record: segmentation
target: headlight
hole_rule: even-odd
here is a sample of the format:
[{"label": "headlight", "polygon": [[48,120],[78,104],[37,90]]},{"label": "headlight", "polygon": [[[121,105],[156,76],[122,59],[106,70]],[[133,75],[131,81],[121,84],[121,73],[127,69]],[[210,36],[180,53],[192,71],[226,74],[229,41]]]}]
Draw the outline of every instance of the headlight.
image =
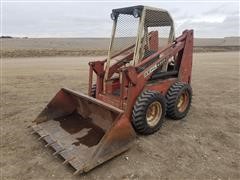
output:
[{"label": "headlight", "polygon": [[111,18],[112,20],[116,20],[117,18],[117,14],[113,13],[111,13]]},{"label": "headlight", "polygon": [[133,12],[133,16],[136,18],[140,17],[140,13],[138,9],[134,9]]}]

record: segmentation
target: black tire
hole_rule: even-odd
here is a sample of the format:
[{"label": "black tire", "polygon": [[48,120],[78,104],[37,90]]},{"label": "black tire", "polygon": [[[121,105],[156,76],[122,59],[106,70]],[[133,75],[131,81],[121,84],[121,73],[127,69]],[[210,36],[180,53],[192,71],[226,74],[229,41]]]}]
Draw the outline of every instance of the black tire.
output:
[{"label": "black tire", "polygon": [[[192,89],[190,85],[189,84],[185,84],[181,82],[176,82],[171,86],[166,95],[167,107],[166,113],[167,117],[177,120],[184,118],[187,114],[189,110],[191,105],[192,95]],[[180,103],[180,107],[179,104],[180,99],[183,95],[184,97],[182,108]]]},{"label": "black tire", "polygon": [[[151,134],[159,130],[163,123],[166,111],[165,98],[165,97],[158,92],[154,91],[147,90],[142,93],[141,94],[137,99],[133,109],[132,118],[132,124],[136,132],[140,134],[147,135]],[[154,125],[150,125],[148,121],[147,120],[147,114],[148,108],[154,103],[161,108],[161,114],[159,113],[156,117],[154,121]]]},{"label": "black tire", "polygon": [[96,97],[96,84],[93,84],[91,90],[91,97],[97,98]]}]

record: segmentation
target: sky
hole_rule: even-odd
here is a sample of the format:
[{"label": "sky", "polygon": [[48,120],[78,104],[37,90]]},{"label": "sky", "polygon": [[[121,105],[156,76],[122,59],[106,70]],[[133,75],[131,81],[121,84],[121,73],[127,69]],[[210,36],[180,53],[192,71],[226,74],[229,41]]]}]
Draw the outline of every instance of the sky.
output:
[{"label": "sky", "polygon": [[110,37],[111,34],[112,22],[110,15],[112,9],[117,8],[138,5],[146,5],[165,9],[169,11],[175,22],[176,35],[179,35],[184,29],[194,29],[195,37],[202,38],[217,38],[233,36],[240,36],[240,27],[239,1],[211,1],[207,2],[201,1],[184,1],[180,2],[172,1],[173,2],[165,1],[107,1],[101,2],[97,1],[91,2],[87,1],[83,2],[75,1],[36,1],[19,1],[1,0],[1,28],[2,30],[1,35],[5,35],[25,37]]}]

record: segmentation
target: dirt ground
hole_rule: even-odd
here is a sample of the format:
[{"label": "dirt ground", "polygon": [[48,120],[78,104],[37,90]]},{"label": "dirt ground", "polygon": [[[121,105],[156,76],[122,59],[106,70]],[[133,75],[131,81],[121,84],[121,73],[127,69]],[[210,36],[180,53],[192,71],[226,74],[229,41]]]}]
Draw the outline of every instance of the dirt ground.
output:
[{"label": "dirt ground", "polygon": [[[50,149],[43,147],[44,143],[38,140],[37,136],[31,134],[27,127],[31,122],[61,87],[67,87],[79,91],[86,92],[88,71],[87,64],[89,60],[94,60],[95,57],[67,57],[3,59],[2,98],[2,104],[0,158],[1,179],[38,179],[42,180],[49,179],[185,179],[240,179],[240,112],[239,85],[240,81],[239,66],[239,52],[201,53],[194,54],[192,85],[194,95],[191,110],[185,119],[178,121],[167,120],[161,130],[153,135],[147,136],[139,136],[130,150],[84,175],[73,176],[73,169],[62,164],[62,160],[57,157],[53,157]],[[101,59],[101,57],[96,57],[95,59]]]}]

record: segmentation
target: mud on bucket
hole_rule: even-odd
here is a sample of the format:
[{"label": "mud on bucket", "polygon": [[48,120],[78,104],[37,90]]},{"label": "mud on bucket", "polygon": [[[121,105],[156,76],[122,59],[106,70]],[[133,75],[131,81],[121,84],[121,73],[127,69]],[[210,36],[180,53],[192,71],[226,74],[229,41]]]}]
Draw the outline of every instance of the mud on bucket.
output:
[{"label": "mud on bucket", "polygon": [[34,132],[40,135],[39,139],[43,139],[48,144],[45,146],[49,146],[56,150],[54,154],[58,154],[65,160],[64,163],[69,163],[72,167],[76,169],[75,174],[86,172],[98,165],[128,149],[135,136],[135,133],[130,123],[129,118],[125,116],[122,110],[91,97],[85,95],[65,88],[62,88],[33,122],[36,124],[32,126]]}]

